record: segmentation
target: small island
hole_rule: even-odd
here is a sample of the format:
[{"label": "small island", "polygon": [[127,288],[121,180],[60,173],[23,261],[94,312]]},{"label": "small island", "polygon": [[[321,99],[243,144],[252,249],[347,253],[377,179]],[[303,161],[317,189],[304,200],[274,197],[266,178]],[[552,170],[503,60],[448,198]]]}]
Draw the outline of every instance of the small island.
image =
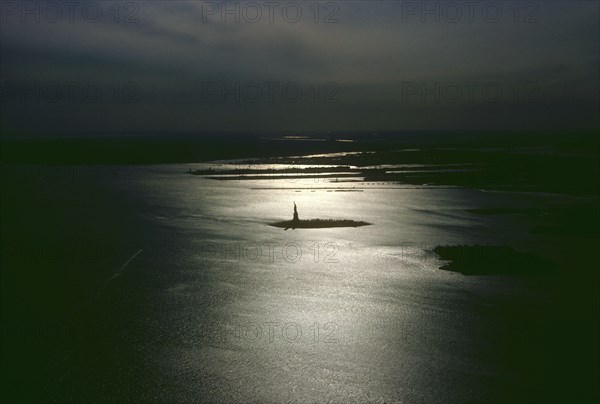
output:
[{"label": "small island", "polygon": [[319,228],[357,227],[372,225],[370,223],[362,221],[357,221],[345,219],[320,219],[300,220],[298,214],[296,205],[294,201],[294,212],[292,220],[278,222],[269,224],[269,225],[274,227],[283,228],[284,230],[300,228],[312,229]]}]

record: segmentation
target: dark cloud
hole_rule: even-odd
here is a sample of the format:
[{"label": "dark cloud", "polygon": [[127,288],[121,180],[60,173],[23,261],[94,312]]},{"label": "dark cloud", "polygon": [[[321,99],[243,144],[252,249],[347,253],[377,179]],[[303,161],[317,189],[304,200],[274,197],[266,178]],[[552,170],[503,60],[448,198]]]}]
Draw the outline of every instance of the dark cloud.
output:
[{"label": "dark cloud", "polygon": [[[522,2],[516,10],[513,2],[477,2],[480,8],[493,3],[501,6],[502,16],[496,23],[476,10],[471,21],[461,1],[463,17],[455,22],[446,2],[426,2],[430,14],[420,15],[424,2],[367,1],[320,3],[319,23],[315,23],[314,3],[296,2],[304,14],[295,24],[276,11],[272,23],[265,11],[256,23],[247,22],[243,13],[238,24],[230,14],[224,24],[214,7],[245,7],[245,2],[145,1],[130,9],[121,8],[117,24],[112,2],[95,2],[104,15],[92,23],[76,12],[73,22],[65,17],[56,22],[22,20],[3,5],[1,32],[2,131],[84,131],[92,127],[109,132],[136,130],[247,130],[442,129],[474,128],[485,129],[597,127],[599,44],[599,3],[586,1]],[[82,88],[91,82],[103,89],[102,97],[93,102],[83,96],[70,103],[64,97],[51,104],[38,95],[23,97],[17,93],[35,91],[36,86],[59,85],[75,82]],[[500,99],[449,97],[443,91],[467,90],[473,83],[481,89],[494,84],[503,91]],[[428,98],[419,93],[406,97],[407,88],[438,91]],[[290,91],[298,86],[303,92],[297,100]],[[10,2],[18,8],[40,2]],[[253,91],[258,87],[264,91],[258,102]],[[268,93],[268,86],[276,86],[275,95]],[[327,16],[339,22],[322,23]]]}]

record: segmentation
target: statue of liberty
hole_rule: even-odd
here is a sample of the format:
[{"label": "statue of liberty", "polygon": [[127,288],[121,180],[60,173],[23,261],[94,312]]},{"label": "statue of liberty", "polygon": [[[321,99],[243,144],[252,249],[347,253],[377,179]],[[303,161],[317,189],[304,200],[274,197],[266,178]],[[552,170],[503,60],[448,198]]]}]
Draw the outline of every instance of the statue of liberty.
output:
[{"label": "statue of liberty", "polygon": [[343,227],[358,227],[371,225],[372,224],[362,221],[358,221],[342,219],[316,219],[300,220],[299,217],[296,203],[294,202],[293,216],[292,220],[287,220],[269,224],[272,226],[282,228],[285,230],[291,229],[295,230],[296,228],[307,229]]}]

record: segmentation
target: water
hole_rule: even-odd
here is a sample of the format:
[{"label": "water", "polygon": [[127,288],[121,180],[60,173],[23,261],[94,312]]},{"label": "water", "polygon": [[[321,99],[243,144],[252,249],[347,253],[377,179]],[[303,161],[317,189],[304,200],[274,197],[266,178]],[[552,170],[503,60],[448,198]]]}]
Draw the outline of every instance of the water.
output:
[{"label": "water", "polygon": [[[25,279],[7,276],[2,285],[10,294],[3,293],[3,315],[21,341],[2,352],[14,362],[12,393],[23,398],[78,401],[103,400],[266,402],[485,402],[563,399],[564,386],[547,382],[558,380],[591,395],[588,378],[567,379],[566,365],[582,359],[548,355],[566,342],[555,337],[571,316],[557,309],[555,276],[466,276],[437,269],[442,264],[431,250],[437,245],[476,244],[503,244],[548,255],[565,241],[552,236],[532,236],[528,231],[537,219],[512,216],[477,216],[466,209],[506,207],[525,208],[576,203],[578,198],[552,195],[326,182],[322,179],[216,181],[185,174],[190,164],[145,167],[4,168],[4,189],[16,189],[31,197],[31,206],[3,201],[3,219],[9,211],[14,219],[3,225],[3,240],[36,239],[37,268],[22,259],[32,252],[21,244],[7,259],[11,268],[32,274]],[[271,222],[291,219],[294,200],[301,218],[338,218],[368,221],[371,227],[287,230],[267,226]],[[39,225],[40,234],[18,233],[23,223]],[[583,351],[594,344],[592,334],[577,337]],[[64,248],[49,262],[48,240]],[[572,320],[570,331],[582,329],[585,322]],[[31,299],[31,308],[26,310],[20,292]]]}]

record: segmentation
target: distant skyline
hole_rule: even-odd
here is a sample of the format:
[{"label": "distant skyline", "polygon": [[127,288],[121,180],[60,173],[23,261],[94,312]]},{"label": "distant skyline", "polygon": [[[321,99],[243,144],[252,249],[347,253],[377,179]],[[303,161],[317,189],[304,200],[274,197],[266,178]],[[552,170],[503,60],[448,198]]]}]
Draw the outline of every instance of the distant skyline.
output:
[{"label": "distant skyline", "polygon": [[1,132],[54,134],[96,131],[114,133],[142,131],[159,132],[227,131],[244,132],[372,130],[508,130],[595,129],[599,128],[600,4],[595,1],[503,2],[435,2],[380,1],[288,2],[269,8],[268,2],[198,1],[82,2],[77,7],[58,2],[2,1],[1,6],[0,45]]}]

